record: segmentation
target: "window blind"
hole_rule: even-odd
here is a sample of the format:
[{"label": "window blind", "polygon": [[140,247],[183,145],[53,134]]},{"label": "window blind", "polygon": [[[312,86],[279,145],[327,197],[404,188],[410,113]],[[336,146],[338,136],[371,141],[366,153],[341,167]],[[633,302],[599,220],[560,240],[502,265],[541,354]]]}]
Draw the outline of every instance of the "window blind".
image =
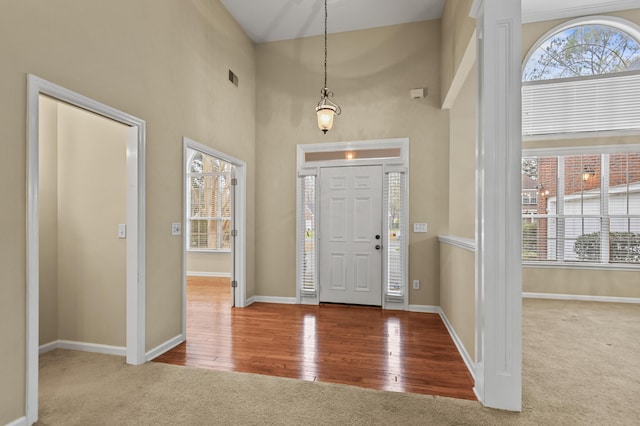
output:
[{"label": "window blind", "polygon": [[387,248],[386,271],[386,295],[400,297],[404,295],[406,278],[405,273],[404,260],[406,256],[404,240],[407,236],[403,234],[402,230],[406,228],[404,207],[405,205],[405,173],[399,172],[390,172],[385,174],[386,180],[384,187],[384,202],[387,213],[387,217],[386,244]]},{"label": "window blind", "polygon": [[300,271],[301,275],[299,282],[301,283],[301,291],[308,295],[315,295],[317,288],[317,242],[316,233],[317,229],[316,208],[316,176],[301,176],[300,194],[299,198],[302,204],[299,210],[301,216],[298,221],[301,233],[304,237],[300,239],[299,253],[301,253],[301,258],[302,262]]},{"label": "window blind", "polygon": [[622,73],[599,75],[599,76],[527,82],[523,83],[522,92],[522,131],[525,136],[632,130],[640,130],[640,71],[631,71]]}]

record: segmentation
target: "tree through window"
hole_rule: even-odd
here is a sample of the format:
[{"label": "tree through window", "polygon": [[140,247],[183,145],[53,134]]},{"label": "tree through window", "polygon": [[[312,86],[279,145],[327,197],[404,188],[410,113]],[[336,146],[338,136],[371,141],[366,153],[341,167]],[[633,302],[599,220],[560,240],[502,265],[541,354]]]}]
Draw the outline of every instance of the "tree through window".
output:
[{"label": "tree through window", "polygon": [[609,74],[633,70],[640,70],[640,44],[630,35],[620,29],[605,25],[597,25],[581,25],[569,28],[555,34],[542,43],[531,55],[526,65],[523,76],[523,81],[533,81],[574,77]]}]

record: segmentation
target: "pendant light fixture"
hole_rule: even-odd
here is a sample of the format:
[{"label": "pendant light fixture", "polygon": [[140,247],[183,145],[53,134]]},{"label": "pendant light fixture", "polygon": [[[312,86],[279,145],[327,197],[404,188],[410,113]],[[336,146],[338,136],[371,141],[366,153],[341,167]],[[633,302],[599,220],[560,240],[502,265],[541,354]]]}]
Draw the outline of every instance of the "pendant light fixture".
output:
[{"label": "pendant light fixture", "polygon": [[332,128],[333,124],[334,116],[341,114],[341,108],[329,99],[333,94],[327,86],[327,19],[328,15],[327,10],[327,0],[324,0],[325,19],[324,22],[324,86],[321,92],[321,99],[318,103],[316,109],[319,129],[325,133]]}]

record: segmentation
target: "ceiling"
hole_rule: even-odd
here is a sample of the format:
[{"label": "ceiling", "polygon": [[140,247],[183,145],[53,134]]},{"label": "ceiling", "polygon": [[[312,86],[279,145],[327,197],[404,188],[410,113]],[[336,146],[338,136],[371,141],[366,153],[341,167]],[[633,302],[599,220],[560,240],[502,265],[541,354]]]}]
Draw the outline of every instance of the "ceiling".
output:
[{"label": "ceiling", "polygon": [[[253,41],[259,43],[318,35],[323,33],[324,2],[320,0],[220,0],[235,18]],[[334,33],[406,23],[440,18],[446,0],[328,0],[328,33]],[[640,0],[522,0],[523,22],[530,22],[592,14],[640,7]]]}]

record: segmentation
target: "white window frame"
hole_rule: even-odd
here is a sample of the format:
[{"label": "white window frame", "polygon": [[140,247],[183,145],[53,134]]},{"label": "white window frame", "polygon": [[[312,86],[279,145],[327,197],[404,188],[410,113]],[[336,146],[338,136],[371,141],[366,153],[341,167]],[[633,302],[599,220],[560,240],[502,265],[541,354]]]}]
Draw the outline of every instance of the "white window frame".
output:
[{"label": "white window frame", "polygon": [[[604,250],[601,255],[601,262],[576,262],[564,261],[559,254],[558,260],[540,261],[522,261],[523,267],[542,268],[594,269],[599,270],[605,270],[640,271],[640,265],[628,264],[608,263],[608,237],[604,232],[608,234],[609,224],[605,219],[600,232],[603,236]],[[522,157],[561,157],[587,155],[601,155],[607,158],[610,154],[640,153],[640,144],[629,144],[627,145],[612,145],[577,147],[549,148],[539,148],[523,149]],[[602,165],[601,200],[601,213],[596,217],[610,219],[608,212],[608,196],[607,192],[609,177],[608,163]],[[560,226],[560,217],[565,218],[562,210],[564,191],[558,191],[557,205],[559,209],[554,216],[559,219],[556,226]],[[558,164],[558,188],[564,188],[562,162]],[[558,244],[562,246],[564,237],[561,233],[558,237]],[[592,218],[597,216],[589,215],[582,215],[582,217]],[[606,263],[602,261],[602,257],[607,259]],[[602,187],[603,183],[606,187]]]},{"label": "white window frame", "polygon": [[[381,272],[383,280],[382,285],[384,292],[382,299],[382,309],[399,310],[409,310],[409,292],[408,282],[409,234],[409,138],[393,139],[309,144],[301,144],[297,146],[297,158],[296,243],[296,297],[297,303],[306,304],[319,304],[319,288],[314,292],[302,292],[303,251],[303,242],[304,237],[303,228],[304,215],[301,198],[302,194],[302,176],[319,176],[319,170],[323,167],[376,165],[382,166],[384,175],[390,172],[400,172],[405,173],[405,190],[407,194],[404,198],[401,235],[407,236],[402,240],[403,248],[403,292],[401,297],[387,295],[387,278],[386,274],[387,254],[387,247],[383,244],[383,268]],[[372,150],[397,149],[400,148],[400,156],[391,158],[369,158],[341,159],[322,161],[306,161],[306,153]],[[316,250],[319,246],[318,235],[320,231],[318,214],[315,214],[315,226]],[[388,239],[388,226],[386,222],[387,215],[383,215],[384,242]],[[316,281],[319,285],[319,255],[315,259]],[[316,179],[316,206],[318,202],[319,193],[318,179]]]},{"label": "white window frame", "polygon": [[[194,176],[228,176],[229,179],[233,178],[233,172],[225,172],[195,173],[191,172],[191,163],[197,154],[202,154],[203,156],[216,157],[188,147],[189,153],[186,166],[187,174],[185,193],[186,201],[186,241],[186,252],[224,253],[230,253],[232,248],[220,248],[222,235],[222,220],[232,220],[232,217],[225,217],[221,215],[201,218],[192,218],[190,214],[191,212],[191,195],[190,178]],[[191,220],[218,220],[217,248],[207,248],[191,247],[191,237],[192,231]],[[218,188],[218,206],[221,210],[221,205],[222,193],[221,188]],[[227,163],[224,159],[217,157],[217,158]],[[222,181],[218,181],[220,186]]]}]

